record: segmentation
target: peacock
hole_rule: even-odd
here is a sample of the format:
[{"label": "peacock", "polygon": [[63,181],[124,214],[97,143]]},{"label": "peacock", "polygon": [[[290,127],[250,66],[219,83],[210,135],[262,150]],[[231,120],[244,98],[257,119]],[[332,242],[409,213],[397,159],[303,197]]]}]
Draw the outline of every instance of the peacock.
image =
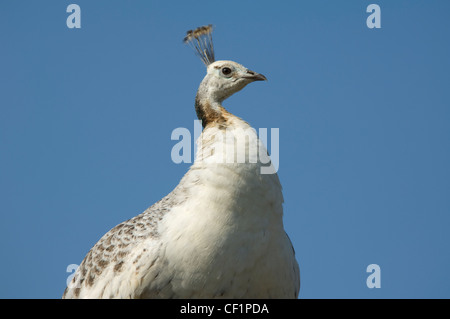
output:
[{"label": "peacock", "polygon": [[78,268],[64,293],[62,298],[298,298],[300,283],[299,268],[293,247],[283,225],[283,199],[281,183],[275,171],[263,173],[261,169],[267,166],[267,151],[255,132],[247,122],[226,110],[222,104],[224,100],[253,82],[267,80],[264,75],[250,70],[238,63],[226,60],[215,60],[211,24],[187,32],[184,42],[191,46],[206,66],[207,72],[198,89],[195,99],[195,111],[204,129],[197,141],[198,146],[195,161],[173,191],[140,214],[114,227],[101,238],[88,253]]}]

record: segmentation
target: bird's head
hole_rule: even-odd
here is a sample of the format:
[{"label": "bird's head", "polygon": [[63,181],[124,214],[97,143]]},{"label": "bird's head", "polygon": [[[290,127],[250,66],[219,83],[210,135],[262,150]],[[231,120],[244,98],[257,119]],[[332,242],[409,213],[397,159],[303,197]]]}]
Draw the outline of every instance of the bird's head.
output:
[{"label": "bird's head", "polygon": [[233,61],[216,61],[208,65],[206,75],[202,82],[201,87],[207,90],[208,96],[214,100],[220,102],[224,100],[242,89],[248,84],[255,81],[267,80],[265,76],[250,70],[240,64]]},{"label": "bird's head", "polygon": [[207,97],[213,101],[221,103],[224,100],[242,89],[248,84],[255,81],[267,80],[265,76],[250,70],[240,64],[233,61],[215,61],[214,50],[211,33],[212,33],[212,26],[208,25],[187,32],[184,42],[189,44],[207,67],[207,74],[200,85],[199,90],[202,96]]}]

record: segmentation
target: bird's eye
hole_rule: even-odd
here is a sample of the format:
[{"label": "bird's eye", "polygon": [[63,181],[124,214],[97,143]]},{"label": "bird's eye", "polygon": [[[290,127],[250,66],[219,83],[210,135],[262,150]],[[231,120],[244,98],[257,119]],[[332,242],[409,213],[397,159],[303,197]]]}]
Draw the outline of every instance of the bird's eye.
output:
[{"label": "bird's eye", "polygon": [[224,67],[223,69],[222,67],[222,71],[221,69],[223,75],[227,76],[231,74],[232,70],[228,67]]}]

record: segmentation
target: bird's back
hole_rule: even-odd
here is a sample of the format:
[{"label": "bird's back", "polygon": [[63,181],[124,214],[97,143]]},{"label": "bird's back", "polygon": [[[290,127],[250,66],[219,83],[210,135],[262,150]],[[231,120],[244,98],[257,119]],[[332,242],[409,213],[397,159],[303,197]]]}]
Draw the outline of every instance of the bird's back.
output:
[{"label": "bird's back", "polygon": [[155,269],[160,247],[160,242],[158,230],[158,221],[169,211],[174,198],[167,196],[147,209],[141,214],[118,225],[105,234],[90,250],[78,268],[72,280],[63,294],[63,298],[139,298],[142,278],[151,275]]}]

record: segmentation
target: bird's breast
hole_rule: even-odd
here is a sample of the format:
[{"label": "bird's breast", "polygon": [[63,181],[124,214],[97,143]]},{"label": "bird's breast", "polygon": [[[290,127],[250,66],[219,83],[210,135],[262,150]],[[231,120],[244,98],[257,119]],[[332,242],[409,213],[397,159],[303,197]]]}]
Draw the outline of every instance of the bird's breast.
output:
[{"label": "bird's breast", "polygon": [[[181,286],[201,288],[205,291],[231,285],[228,278],[243,276],[238,282],[250,282],[253,277],[261,278],[272,271],[266,260],[268,251],[276,251],[282,255],[286,252],[278,246],[285,247],[286,237],[282,223],[282,199],[281,187],[276,174],[264,175],[260,173],[260,163],[231,163],[210,161],[211,158],[197,156],[197,160],[178,186],[186,189],[186,199],[183,204],[173,208],[170,213],[161,222],[159,232],[163,236],[162,241],[167,243],[164,253],[168,261],[167,270],[173,272],[173,280]],[[226,158],[228,150],[234,148],[227,139],[211,142],[202,149],[207,152],[221,148],[225,153],[220,154]],[[257,137],[250,134],[245,147],[258,142]],[[190,297],[187,290],[185,297]],[[210,294],[217,291],[209,291]]]}]

